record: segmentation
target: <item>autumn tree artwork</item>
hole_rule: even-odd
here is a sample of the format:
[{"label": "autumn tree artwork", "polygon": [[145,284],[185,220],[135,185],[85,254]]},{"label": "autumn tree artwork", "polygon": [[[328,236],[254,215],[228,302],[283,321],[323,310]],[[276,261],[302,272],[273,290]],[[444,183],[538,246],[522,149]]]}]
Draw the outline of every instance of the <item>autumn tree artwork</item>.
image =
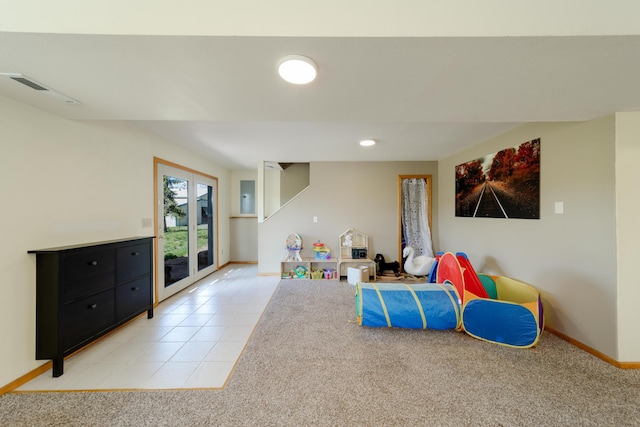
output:
[{"label": "autumn tree artwork", "polygon": [[461,217],[515,218],[526,219],[539,219],[540,215],[540,137],[487,156],[455,166],[456,198],[455,215]]}]

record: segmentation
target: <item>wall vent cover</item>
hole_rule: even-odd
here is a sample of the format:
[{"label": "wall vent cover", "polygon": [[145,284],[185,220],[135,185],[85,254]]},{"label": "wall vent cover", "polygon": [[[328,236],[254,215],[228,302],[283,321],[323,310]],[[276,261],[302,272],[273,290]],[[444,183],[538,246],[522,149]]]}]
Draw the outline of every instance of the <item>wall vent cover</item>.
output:
[{"label": "wall vent cover", "polygon": [[12,76],[10,78],[18,82],[23,84],[36,90],[46,91],[50,90],[45,87],[36,83],[35,82],[24,77]]},{"label": "wall vent cover", "polygon": [[80,102],[37,82],[30,78],[26,76],[21,74],[7,73],[0,73],[0,76],[5,76],[34,90],[44,93],[62,101],[67,104],[81,104]]}]

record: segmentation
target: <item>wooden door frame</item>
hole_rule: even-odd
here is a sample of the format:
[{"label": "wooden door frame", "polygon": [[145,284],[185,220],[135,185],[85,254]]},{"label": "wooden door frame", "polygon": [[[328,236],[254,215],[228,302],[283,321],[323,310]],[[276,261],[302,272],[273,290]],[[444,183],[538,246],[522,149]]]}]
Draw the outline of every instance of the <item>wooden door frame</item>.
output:
[{"label": "wooden door frame", "polygon": [[[402,244],[402,181],[405,179],[411,179],[413,178],[425,180],[427,195],[427,202],[428,224],[430,231],[432,230],[432,175],[415,175],[398,175],[397,206],[397,227],[398,233],[397,235],[398,259],[400,263],[400,270],[403,271],[402,252],[403,251]],[[431,233],[432,237],[433,233]]]},{"label": "wooden door frame", "polygon": [[219,231],[218,227],[219,205],[219,182],[217,177],[199,171],[158,157],[154,157],[153,171],[154,175],[153,181],[154,183],[154,240],[154,306],[159,305],[158,272],[157,260],[158,254],[159,230],[160,224],[158,220],[159,215],[160,197],[158,190],[158,167],[160,164],[177,169],[189,174],[198,175],[209,179],[215,182],[215,202],[214,224],[214,241],[215,251],[214,264],[216,272],[219,268]]}]

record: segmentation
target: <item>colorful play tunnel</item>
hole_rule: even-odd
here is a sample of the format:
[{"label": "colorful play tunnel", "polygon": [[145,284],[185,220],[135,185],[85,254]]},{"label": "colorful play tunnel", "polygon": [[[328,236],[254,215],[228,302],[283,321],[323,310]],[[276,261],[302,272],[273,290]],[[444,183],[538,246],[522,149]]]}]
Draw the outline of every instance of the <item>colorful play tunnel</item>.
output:
[{"label": "colorful play tunnel", "polygon": [[422,329],[454,329],[463,330],[473,337],[490,342],[512,347],[527,348],[534,346],[538,341],[544,328],[543,309],[539,293],[534,287],[507,277],[476,274],[465,253],[444,253],[437,256],[437,265],[430,276],[436,283],[413,285],[397,283],[358,283],[356,287],[356,311],[359,325],[373,327],[388,327]]},{"label": "colorful play tunnel", "polygon": [[493,281],[496,292],[496,298],[481,298],[467,292],[463,310],[463,329],[470,335],[483,340],[508,346],[528,348],[535,345],[538,341],[543,329],[543,311],[539,293],[536,289],[528,285],[510,278],[500,276],[495,277],[480,274],[483,278],[482,283]]},{"label": "colorful play tunnel", "polygon": [[429,283],[412,285],[393,283],[357,283],[356,288],[356,309],[359,325],[373,327],[389,327],[419,329],[457,329],[460,324],[460,307],[456,290],[449,284],[443,284]]}]

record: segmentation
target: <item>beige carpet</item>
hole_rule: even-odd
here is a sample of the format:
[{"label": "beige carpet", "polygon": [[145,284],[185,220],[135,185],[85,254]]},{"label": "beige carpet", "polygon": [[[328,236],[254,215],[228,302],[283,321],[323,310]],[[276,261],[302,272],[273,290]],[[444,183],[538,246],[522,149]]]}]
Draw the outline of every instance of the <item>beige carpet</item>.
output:
[{"label": "beige carpet", "polygon": [[637,426],[640,419],[640,370],[619,370],[547,332],[533,350],[513,349],[483,342],[456,331],[422,331],[361,328],[355,322],[354,287],[344,282],[327,281],[287,280],[282,281],[228,383],[225,390],[190,390],[149,392],[11,393],[0,396],[0,424],[4,426],[190,426],[213,425],[298,426],[302,425],[339,426]]}]

